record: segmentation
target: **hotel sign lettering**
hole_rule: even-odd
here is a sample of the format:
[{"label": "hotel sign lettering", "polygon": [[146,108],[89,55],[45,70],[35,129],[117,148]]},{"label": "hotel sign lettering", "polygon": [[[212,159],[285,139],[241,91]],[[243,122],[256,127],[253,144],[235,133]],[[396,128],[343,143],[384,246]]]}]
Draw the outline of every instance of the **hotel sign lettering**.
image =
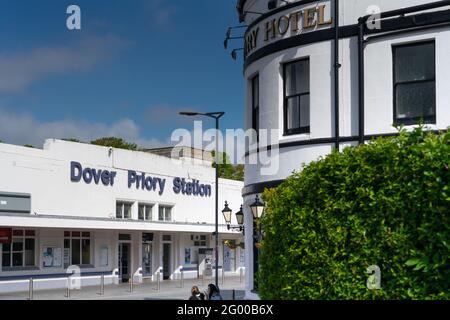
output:
[{"label": "hotel sign lettering", "polygon": [[273,18],[269,18],[246,33],[244,47],[246,56],[263,46],[271,42],[281,39],[297,35],[306,32],[314,30],[321,27],[332,25],[333,21],[328,5],[324,4],[321,4],[315,7],[309,7],[298,10]]}]

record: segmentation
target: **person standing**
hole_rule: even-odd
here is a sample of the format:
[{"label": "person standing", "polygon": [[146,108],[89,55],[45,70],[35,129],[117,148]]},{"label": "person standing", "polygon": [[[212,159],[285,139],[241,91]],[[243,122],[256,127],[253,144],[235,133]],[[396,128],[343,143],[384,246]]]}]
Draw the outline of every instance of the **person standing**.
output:
[{"label": "person standing", "polygon": [[217,287],[213,284],[209,284],[208,287],[208,300],[223,300],[222,296],[220,295],[220,291],[218,287]]},{"label": "person standing", "polygon": [[191,289],[191,295],[188,300],[203,300],[205,299],[205,295],[198,290],[200,289],[196,286],[193,286]]}]

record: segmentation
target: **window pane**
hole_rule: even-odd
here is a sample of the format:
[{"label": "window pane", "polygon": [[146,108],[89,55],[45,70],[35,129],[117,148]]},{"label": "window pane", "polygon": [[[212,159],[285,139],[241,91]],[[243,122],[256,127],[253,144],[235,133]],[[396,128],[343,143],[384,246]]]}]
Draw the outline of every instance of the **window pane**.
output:
[{"label": "window pane", "polygon": [[140,220],[144,220],[144,206],[139,205],[141,206],[138,207],[138,219]]},{"label": "window pane", "polygon": [[23,251],[23,239],[13,239],[13,251]]},{"label": "window pane", "polygon": [[13,236],[23,236],[23,230],[13,230]]},{"label": "window pane", "polygon": [[396,95],[396,103],[397,119],[400,121],[405,118],[432,117],[435,115],[435,81],[427,83],[403,84],[397,86]]},{"label": "window pane", "polygon": [[287,129],[292,129],[299,128],[300,126],[300,97],[292,97],[294,98],[289,98],[287,101]]},{"label": "window pane", "polygon": [[116,218],[121,219],[123,217],[122,212],[123,205],[121,203],[117,203],[116,206]]},{"label": "window pane", "polygon": [[5,267],[10,267],[11,265],[11,260],[10,262],[11,256],[12,255],[8,252],[3,252],[2,257],[2,266]]},{"label": "window pane", "polygon": [[25,242],[25,266],[34,266],[35,264],[35,239],[26,239]]},{"label": "window pane", "polygon": [[35,234],[35,231],[33,230],[26,230],[25,232],[25,236],[33,236],[34,238]]},{"label": "window pane", "polygon": [[309,81],[309,60],[300,61],[286,65],[285,70],[285,77],[286,95],[289,96],[309,92],[310,85]]},{"label": "window pane", "polygon": [[160,221],[164,221],[164,208],[163,206],[159,206],[158,219]]},{"label": "window pane", "polygon": [[81,263],[80,258],[80,239],[72,239],[71,248],[72,265],[77,265]]},{"label": "window pane", "polygon": [[171,209],[170,207],[166,207],[165,210],[165,221],[170,221],[172,220],[171,213]]},{"label": "window pane", "polygon": [[13,253],[12,257],[13,259],[13,267],[22,267],[23,265],[23,252],[19,252],[21,253]]},{"label": "window pane", "polygon": [[252,107],[255,108],[259,106],[259,76],[257,76],[253,79],[252,84],[252,99],[253,99],[252,103]]},{"label": "window pane", "polygon": [[310,104],[309,106],[310,100],[310,96],[308,95],[304,95],[300,97],[300,127],[309,127],[310,125]]},{"label": "window pane", "polygon": [[131,204],[124,204],[124,219],[131,219]]},{"label": "window pane", "polygon": [[70,237],[70,231],[64,231],[64,237]]},{"label": "window pane", "polygon": [[3,244],[2,250],[4,251],[2,252],[7,252],[11,251],[11,244]]},{"label": "window pane", "polygon": [[83,239],[82,242],[82,264],[90,264],[90,240],[88,239]]},{"label": "window pane", "polygon": [[150,220],[152,219],[151,217],[152,207],[150,206],[146,206],[145,209],[145,218],[146,220]]},{"label": "window pane", "polygon": [[426,44],[421,44],[410,46],[399,47],[395,48],[396,58],[395,60],[396,82],[427,80],[434,79],[435,75],[435,47],[434,43],[428,43]]},{"label": "window pane", "polygon": [[80,237],[81,235],[82,234],[78,231],[74,231],[73,233],[72,231],[72,237]]}]

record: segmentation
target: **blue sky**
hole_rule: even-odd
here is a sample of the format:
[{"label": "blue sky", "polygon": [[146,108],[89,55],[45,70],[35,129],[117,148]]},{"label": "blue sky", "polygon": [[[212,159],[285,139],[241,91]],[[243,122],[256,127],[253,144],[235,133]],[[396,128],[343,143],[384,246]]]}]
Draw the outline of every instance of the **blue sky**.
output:
[{"label": "blue sky", "polygon": [[[222,45],[227,26],[238,24],[234,0],[70,0],[0,0],[0,37],[2,41],[0,52],[0,139],[7,143],[30,144],[41,147],[45,138],[66,138],[73,137],[86,140],[109,135],[119,136],[145,147],[167,145],[172,131],[177,128],[193,129],[193,119],[177,117],[178,110],[187,109],[205,111],[227,111],[221,125],[227,128],[241,128],[243,124],[243,97],[242,58],[234,62]],[[66,28],[67,6],[75,4],[81,8],[81,31],[70,31]],[[242,43],[234,41],[229,46],[240,47]],[[210,126],[213,122],[205,122],[204,127]]]}]

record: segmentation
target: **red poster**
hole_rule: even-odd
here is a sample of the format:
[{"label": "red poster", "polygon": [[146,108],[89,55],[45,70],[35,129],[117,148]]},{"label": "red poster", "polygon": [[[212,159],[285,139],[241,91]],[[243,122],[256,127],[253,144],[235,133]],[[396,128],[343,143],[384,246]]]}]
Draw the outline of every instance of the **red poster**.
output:
[{"label": "red poster", "polygon": [[8,244],[12,242],[12,229],[0,229],[0,243],[3,244]]}]

